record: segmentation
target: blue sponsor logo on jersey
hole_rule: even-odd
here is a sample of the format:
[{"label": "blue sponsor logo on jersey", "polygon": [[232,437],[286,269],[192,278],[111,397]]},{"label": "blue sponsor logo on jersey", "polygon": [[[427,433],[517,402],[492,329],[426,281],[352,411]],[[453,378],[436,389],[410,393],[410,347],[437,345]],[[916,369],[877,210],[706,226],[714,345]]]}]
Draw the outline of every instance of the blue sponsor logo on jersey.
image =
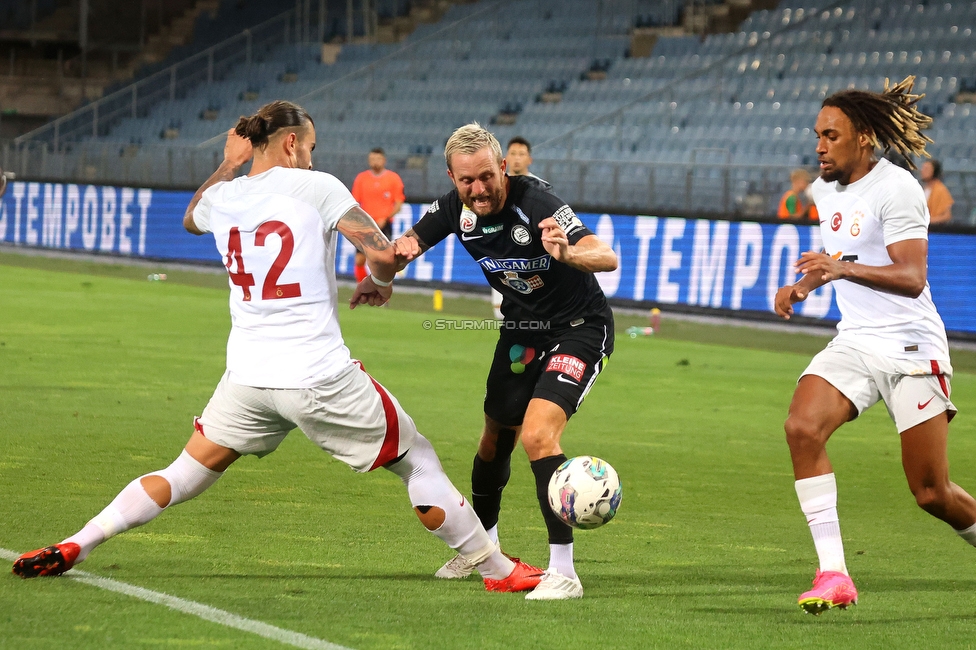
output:
[{"label": "blue sponsor logo on jersey", "polygon": [[519,272],[532,272],[545,271],[549,270],[551,257],[547,254],[536,258],[528,259],[511,258],[509,259],[495,259],[487,257],[482,258],[476,261],[484,270],[490,273],[494,273],[510,271]]}]

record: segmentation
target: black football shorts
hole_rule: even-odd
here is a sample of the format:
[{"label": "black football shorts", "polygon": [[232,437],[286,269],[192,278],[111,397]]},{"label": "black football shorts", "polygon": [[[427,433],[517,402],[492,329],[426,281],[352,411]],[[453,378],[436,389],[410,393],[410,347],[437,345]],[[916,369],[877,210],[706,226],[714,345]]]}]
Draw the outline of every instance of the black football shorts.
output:
[{"label": "black football shorts", "polygon": [[614,329],[612,314],[589,317],[578,326],[562,328],[556,331],[523,331],[515,329],[502,329],[488,376],[484,409],[487,416],[506,426],[520,426],[530,399],[539,398],[555,403],[563,409],[568,420],[577,410],[613,351]]}]

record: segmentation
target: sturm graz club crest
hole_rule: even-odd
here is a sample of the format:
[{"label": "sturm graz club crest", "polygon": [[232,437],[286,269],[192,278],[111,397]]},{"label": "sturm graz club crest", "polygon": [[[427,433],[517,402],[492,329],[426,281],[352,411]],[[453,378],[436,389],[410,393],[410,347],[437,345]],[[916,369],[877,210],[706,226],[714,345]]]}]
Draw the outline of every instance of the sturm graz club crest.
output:
[{"label": "sturm graz club crest", "polygon": [[506,271],[500,280],[505,285],[522,294],[528,294],[537,289],[545,285],[539,275],[535,275],[528,279],[520,278],[517,273],[510,271]]},{"label": "sturm graz club crest", "polygon": [[533,240],[528,229],[524,226],[520,225],[515,225],[512,230],[512,237],[515,242],[520,245],[527,245]]}]

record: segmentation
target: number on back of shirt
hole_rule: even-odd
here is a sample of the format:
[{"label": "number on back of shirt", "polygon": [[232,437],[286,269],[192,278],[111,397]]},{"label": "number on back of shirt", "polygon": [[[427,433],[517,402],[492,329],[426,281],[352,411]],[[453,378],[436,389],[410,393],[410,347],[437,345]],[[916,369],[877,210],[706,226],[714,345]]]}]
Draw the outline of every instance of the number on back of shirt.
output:
[{"label": "number on back of shirt", "polygon": [[[280,238],[281,248],[276,258],[269,269],[262,288],[262,299],[267,300],[301,297],[300,283],[276,284],[292,255],[294,248],[294,235],[285,223],[273,220],[261,224],[255,233],[254,246],[264,246],[268,235],[276,234]],[[225,262],[231,282],[242,289],[244,302],[251,301],[251,289],[255,284],[254,275],[246,272],[240,232],[238,226],[230,229],[228,241],[228,250]]]}]

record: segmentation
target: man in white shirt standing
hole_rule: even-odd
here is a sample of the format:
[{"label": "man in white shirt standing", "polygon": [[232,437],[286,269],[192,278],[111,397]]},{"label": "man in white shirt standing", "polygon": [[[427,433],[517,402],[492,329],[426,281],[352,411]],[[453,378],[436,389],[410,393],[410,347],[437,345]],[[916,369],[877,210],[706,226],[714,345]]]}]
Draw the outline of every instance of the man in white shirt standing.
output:
[{"label": "man in white shirt standing", "polygon": [[[315,146],[314,124],[302,107],[278,100],[265,106],[228,132],[224,162],[195,194],[183,218],[184,227],[193,234],[212,233],[229,275],[232,327],[227,346],[227,368],[182,454],[167,468],[137,478],[79,532],[60,543],[22,555],[14,564],[13,572],[25,578],[59,575],[85,559],[96,546],[118,533],[149,522],[168,507],[193,498],[215,483],[229,466],[243,454],[271,454],[291,430],[299,427],[311,441],[360,473],[382,467],[400,476],[422,525],[477,565],[488,591],[527,591],[540,582],[542,571],[502,555],[484,529],[469,502],[452,486],[431,446],[393,396],[352,359],[342,339],[337,318],[335,259],[337,230],[366,254],[374,275],[363,282],[352,304],[382,305],[390,298],[397,261],[394,247],[336,177],[312,170],[311,153]],[[254,156],[249,175],[236,178],[238,169]]]},{"label": "man in white shirt standing", "polygon": [[924,193],[911,173],[876,157],[876,149],[895,150],[906,157],[925,155],[926,138],[921,132],[932,120],[915,109],[919,96],[912,94],[913,76],[879,93],[845,89],[824,100],[815,128],[821,175],[812,187],[819,215],[824,251],[804,253],[795,265],[802,278],[793,285],[780,288],[775,299],[775,313],[789,319],[793,304],[804,300],[815,289],[832,281],[841,315],[837,336],[815,357],[798,381],[785,426],[801,508],[808,521],[820,562],[813,588],[799,597],[800,607],[813,614],[857,603],[857,591],[847,571],[837,512],[837,487],[825,445],[833,432],[880,400],[884,401],[900,435],[903,468],[911,490],[920,508],[951,525],[962,538],[976,547],[976,500],[949,479],[947,452],[948,424],[957,411],[950,400],[951,367],[944,325],[933,303],[927,279],[927,233],[929,218]]}]

